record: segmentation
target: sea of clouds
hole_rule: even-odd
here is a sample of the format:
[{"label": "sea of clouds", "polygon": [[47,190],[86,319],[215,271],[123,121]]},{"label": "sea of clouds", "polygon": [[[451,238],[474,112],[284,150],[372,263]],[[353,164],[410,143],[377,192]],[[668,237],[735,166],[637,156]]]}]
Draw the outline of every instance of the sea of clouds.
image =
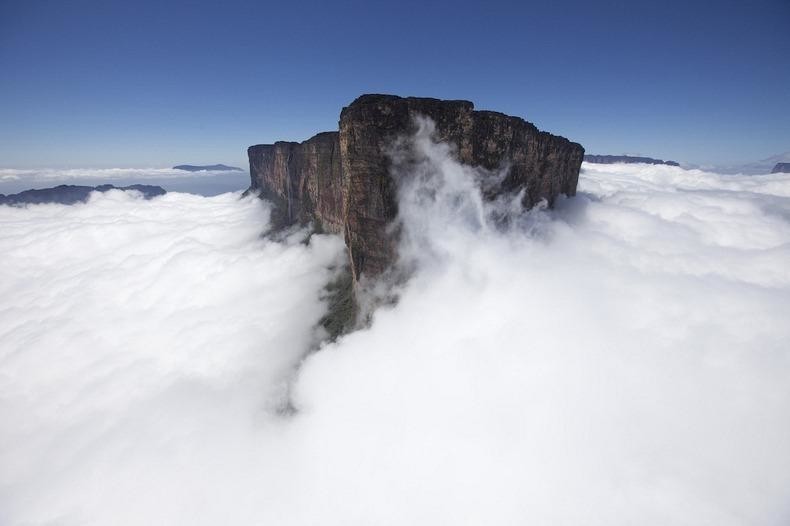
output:
[{"label": "sea of clouds", "polygon": [[195,193],[210,196],[246,188],[249,184],[249,173],[245,171],[213,171],[205,170],[194,172],[169,168],[84,168],[56,169],[52,168],[28,169],[0,168],[0,194],[14,194],[25,190],[47,188],[64,184],[94,186],[101,184],[112,184],[116,186],[124,186],[134,184],[158,185],[169,191]]},{"label": "sea of clouds", "polygon": [[0,168],[0,181],[16,181],[25,179],[39,181],[45,181],[68,182],[76,179],[83,180],[91,179],[98,180],[103,183],[109,180],[122,179],[154,179],[177,178],[187,175],[209,177],[217,174],[228,173],[224,171],[214,171],[204,170],[193,172],[171,168],[73,168],[69,169],[51,168],[28,169]]},{"label": "sea of clouds", "polygon": [[401,183],[402,265],[415,273],[397,288],[398,304],[377,308],[369,326],[307,355],[321,337],[315,326],[325,310],[323,288],[346,258],[341,238],[296,232],[278,242],[262,236],[268,220],[267,204],[231,193],[209,198],[175,192],[149,201],[117,190],[94,196],[87,204],[0,209],[0,524],[496,524],[785,525],[790,516],[790,175],[728,176],[664,166],[584,164],[577,196],[527,213],[517,209],[518,195],[492,203],[480,199],[479,186],[487,175],[455,163],[447,146],[432,142],[428,125],[411,141],[408,161],[394,166]]}]

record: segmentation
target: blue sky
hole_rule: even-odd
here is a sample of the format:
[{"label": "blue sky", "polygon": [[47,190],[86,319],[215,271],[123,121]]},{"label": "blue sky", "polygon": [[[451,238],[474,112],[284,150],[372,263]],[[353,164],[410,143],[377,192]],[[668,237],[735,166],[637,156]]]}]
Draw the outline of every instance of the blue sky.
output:
[{"label": "blue sky", "polygon": [[790,150],[790,4],[789,0],[625,2],[548,1],[542,2],[276,2],[72,1],[0,1],[0,167],[166,166],[178,163],[245,162],[247,145],[278,140],[302,140],[321,130],[335,129],[340,108],[364,92],[471,99],[477,106],[521,116],[544,129],[582,143],[589,153],[637,153],[704,164],[750,161]]}]

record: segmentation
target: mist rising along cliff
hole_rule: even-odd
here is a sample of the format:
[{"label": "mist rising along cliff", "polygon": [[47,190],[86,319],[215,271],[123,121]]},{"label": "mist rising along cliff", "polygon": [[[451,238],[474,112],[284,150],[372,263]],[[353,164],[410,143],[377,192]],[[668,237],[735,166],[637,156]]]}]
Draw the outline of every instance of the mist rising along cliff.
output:
[{"label": "mist rising along cliff", "polygon": [[397,142],[414,135],[419,117],[430,119],[434,125],[433,140],[450,144],[458,162],[490,171],[490,180],[485,182],[485,197],[492,200],[501,195],[522,192],[522,205],[528,209],[544,199],[551,206],[560,194],[575,195],[584,150],[581,145],[540,130],[523,119],[491,111],[476,111],[472,102],[386,95],[362,95],[341,111],[338,131],[322,132],[303,142],[282,142],[252,146],[248,150],[252,190],[274,203],[273,222],[277,226],[312,222],[318,230],[344,234],[354,285],[364,277],[375,278],[391,268],[396,259],[397,231],[392,225],[398,215],[397,182],[392,173],[392,147]]}]

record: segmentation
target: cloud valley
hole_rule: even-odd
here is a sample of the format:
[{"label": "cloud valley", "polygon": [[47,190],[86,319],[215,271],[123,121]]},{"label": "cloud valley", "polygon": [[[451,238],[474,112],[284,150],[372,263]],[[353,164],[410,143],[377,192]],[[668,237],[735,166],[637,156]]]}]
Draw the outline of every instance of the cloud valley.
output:
[{"label": "cloud valley", "polygon": [[[0,408],[0,522],[11,524],[249,524],[424,524],[785,524],[790,518],[790,357],[788,351],[790,295],[790,176],[725,176],[664,166],[584,165],[577,197],[563,200],[552,210],[519,211],[512,199],[492,203],[480,198],[480,173],[454,162],[447,146],[434,143],[425,126],[409,145],[410,158],[401,165],[402,263],[415,272],[398,290],[399,302],[375,310],[369,326],[305,356],[317,344],[315,325],[324,313],[323,288],[344,260],[341,238],[297,232],[278,242],[261,236],[269,219],[267,204],[231,193],[210,198],[174,193],[148,201],[114,190],[76,206],[0,207]],[[285,395],[296,412],[281,414]]]}]

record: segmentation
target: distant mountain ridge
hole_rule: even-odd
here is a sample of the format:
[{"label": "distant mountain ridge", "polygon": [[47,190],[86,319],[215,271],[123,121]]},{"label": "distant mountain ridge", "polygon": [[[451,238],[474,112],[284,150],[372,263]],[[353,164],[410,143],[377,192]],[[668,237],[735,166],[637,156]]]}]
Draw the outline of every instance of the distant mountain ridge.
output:
[{"label": "distant mountain ridge", "polygon": [[761,160],[747,163],[704,167],[721,173],[728,174],[735,174],[740,173],[745,174],[756,175],[772,173],[782,173],[773,171],[782,165],[790,163],[790,151],[771,156]]},{"label": "distant mountain ridge", "polygon": [[672,161],[668,161],[646,157],[622,155],[584,155],[583,161],[598,164],[632,163],[639,163],[659,165],[680,166],[679,162]]},{"label": "distant mountain ridge", "polygon": [[790,173],[790,162],[780,162],[782,163],[777,163],[772,170],[771,173]]},{"label": "distant mountain ridge", "polygon": [[205,171],[245,171],[238,167],[229,166],[222,164],[216,164],[214,165],[178,165],[173,167],[173,169],[183,170],[192,172]]},{"label": "distant mountain ridge", "polygon": [[86,202],[92,191],[105,192],[115,189],[125,191],[132,190],[142,193],[146,200],[167,193],[164,189],[158,186],[136,184],[123,187],[116,187],[110,184],[97,186],[60,185],[55,187],[42,189],[32,189],[14,194],[6,195],[0,194],[0,205],[13,205],[54,203],[71,205],[81,202]]}]

